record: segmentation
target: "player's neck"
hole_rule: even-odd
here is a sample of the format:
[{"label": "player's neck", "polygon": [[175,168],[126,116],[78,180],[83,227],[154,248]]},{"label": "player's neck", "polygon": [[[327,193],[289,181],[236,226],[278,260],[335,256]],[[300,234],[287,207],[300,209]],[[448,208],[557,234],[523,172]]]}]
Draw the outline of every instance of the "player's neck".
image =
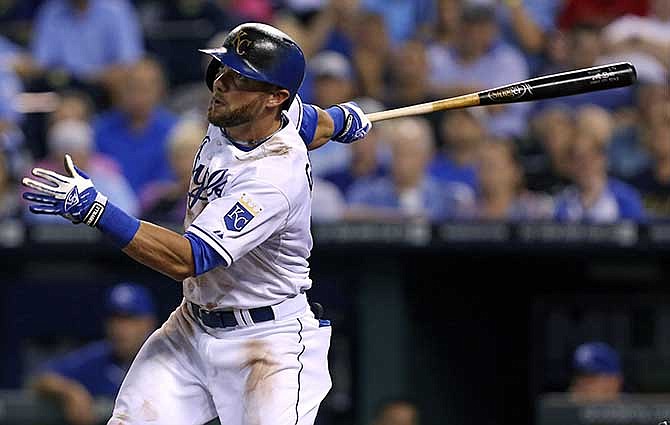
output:
[{"label": "player's neck", "polygon": [[235,141],[250,145],[260,144],[279,130],[282,126],[283,121],[281,115],[277,115],[276,112],[269,114],[265,114],[254,121],[237,126],[224,128],[224,130],[227,136]]}]

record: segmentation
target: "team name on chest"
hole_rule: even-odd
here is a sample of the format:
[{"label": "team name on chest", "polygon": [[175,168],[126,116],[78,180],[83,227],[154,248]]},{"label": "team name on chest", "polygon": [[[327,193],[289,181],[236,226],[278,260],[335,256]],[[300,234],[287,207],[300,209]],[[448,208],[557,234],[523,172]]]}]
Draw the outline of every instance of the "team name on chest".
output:
[{"label": "team name on chest", "polygon": [[195,167],[192,173],[191,185],[188,194],[188,204],[189,208],[193,208],[198,201],[208,201],[213,197],[217,198],[222,196],[223,191],[228,179],[228,169],[217,169],[212,171],[204,164],[200,164]]}]

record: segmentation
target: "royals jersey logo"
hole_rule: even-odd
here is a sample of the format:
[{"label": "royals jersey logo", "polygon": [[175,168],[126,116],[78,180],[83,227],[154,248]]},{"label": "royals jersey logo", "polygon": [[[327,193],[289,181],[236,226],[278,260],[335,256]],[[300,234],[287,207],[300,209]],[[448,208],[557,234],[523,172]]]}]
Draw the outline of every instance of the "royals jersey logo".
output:
[{"label": "royals jersey logo", "polygon": [[198,201],[207,201],[213,195],[217,197],[221,197],[223,190],[228,178],[227,173],[228,169],[220,169],[210,173],[209,168],[202,164],[201,164],[195,168],[192,175],[192,184],[188,194],[188,207],[193,208]]},{"label": "royals jersey logo", "polygon": [[257,215],[262,211],[261,207],[252,201],[250,197],[244,194],[242,196],[228,212],[224,217],[224,221],[225,225],[228,230],[238,232],[244,229],[245,226]]}]

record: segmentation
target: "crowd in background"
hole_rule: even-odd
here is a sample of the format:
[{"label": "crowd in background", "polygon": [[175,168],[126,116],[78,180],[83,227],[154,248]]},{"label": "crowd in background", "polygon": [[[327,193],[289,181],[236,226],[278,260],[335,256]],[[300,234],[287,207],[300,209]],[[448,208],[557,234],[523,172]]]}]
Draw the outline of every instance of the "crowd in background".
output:
[{"label": "crowd in background", "polygon": [[196,49],[220,45],[227,31],[242,21],[266,21],[289,33],[302,47],[308,59],[307,75],[299,94],[303,101],[324,107],[355,99],[366,113],[482,90],[541,75],[626,60],[636,65],[638,80],[636,86],[542,101],[459,110],[377,123],[365,140],[348,146],[332,142],[310,153],[314,178],[314,221],[427,219],[432,220],[548,220],[608,223],[626,219],[640,221],[670,219],[670,0],[177,0],[168,2],[147,0],[6,0],[0,4],[0,216],[36,221],[49,220],[27,214],[20,198],[18,181],[34,165],[58,169],[66,151],[104,193],[127,212],[149,220],[180,223],[183,219],[193,155],[205,133],[209,93],[202,79],[208,59]]}]

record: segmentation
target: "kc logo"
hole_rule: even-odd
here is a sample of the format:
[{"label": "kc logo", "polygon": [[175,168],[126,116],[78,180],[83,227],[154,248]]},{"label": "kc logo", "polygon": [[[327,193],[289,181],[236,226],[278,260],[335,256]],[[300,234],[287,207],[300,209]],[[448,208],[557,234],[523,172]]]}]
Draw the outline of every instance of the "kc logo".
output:
[{"label": "kc logo", "polygon": [[262,208],[256,204],[245,193],[242,196],[228,212],[224,217],[224,222],[227,229],[233,231],[239,232],[258,214],[262,211]]},{"label": "kc logo", "polygon": [[240,232],[255,216],[250,212],[238,201],[228,212],[224,217],[224,221],[227,229],[233,231]]},{"label": "kc logo", "polygon": [[253,43],[249,40],[244,37],[248,34],[244,31],[239,31],[235,36],[233,42],[235,45],[237,54],[242,55],[246,54],[246,49]]}]

